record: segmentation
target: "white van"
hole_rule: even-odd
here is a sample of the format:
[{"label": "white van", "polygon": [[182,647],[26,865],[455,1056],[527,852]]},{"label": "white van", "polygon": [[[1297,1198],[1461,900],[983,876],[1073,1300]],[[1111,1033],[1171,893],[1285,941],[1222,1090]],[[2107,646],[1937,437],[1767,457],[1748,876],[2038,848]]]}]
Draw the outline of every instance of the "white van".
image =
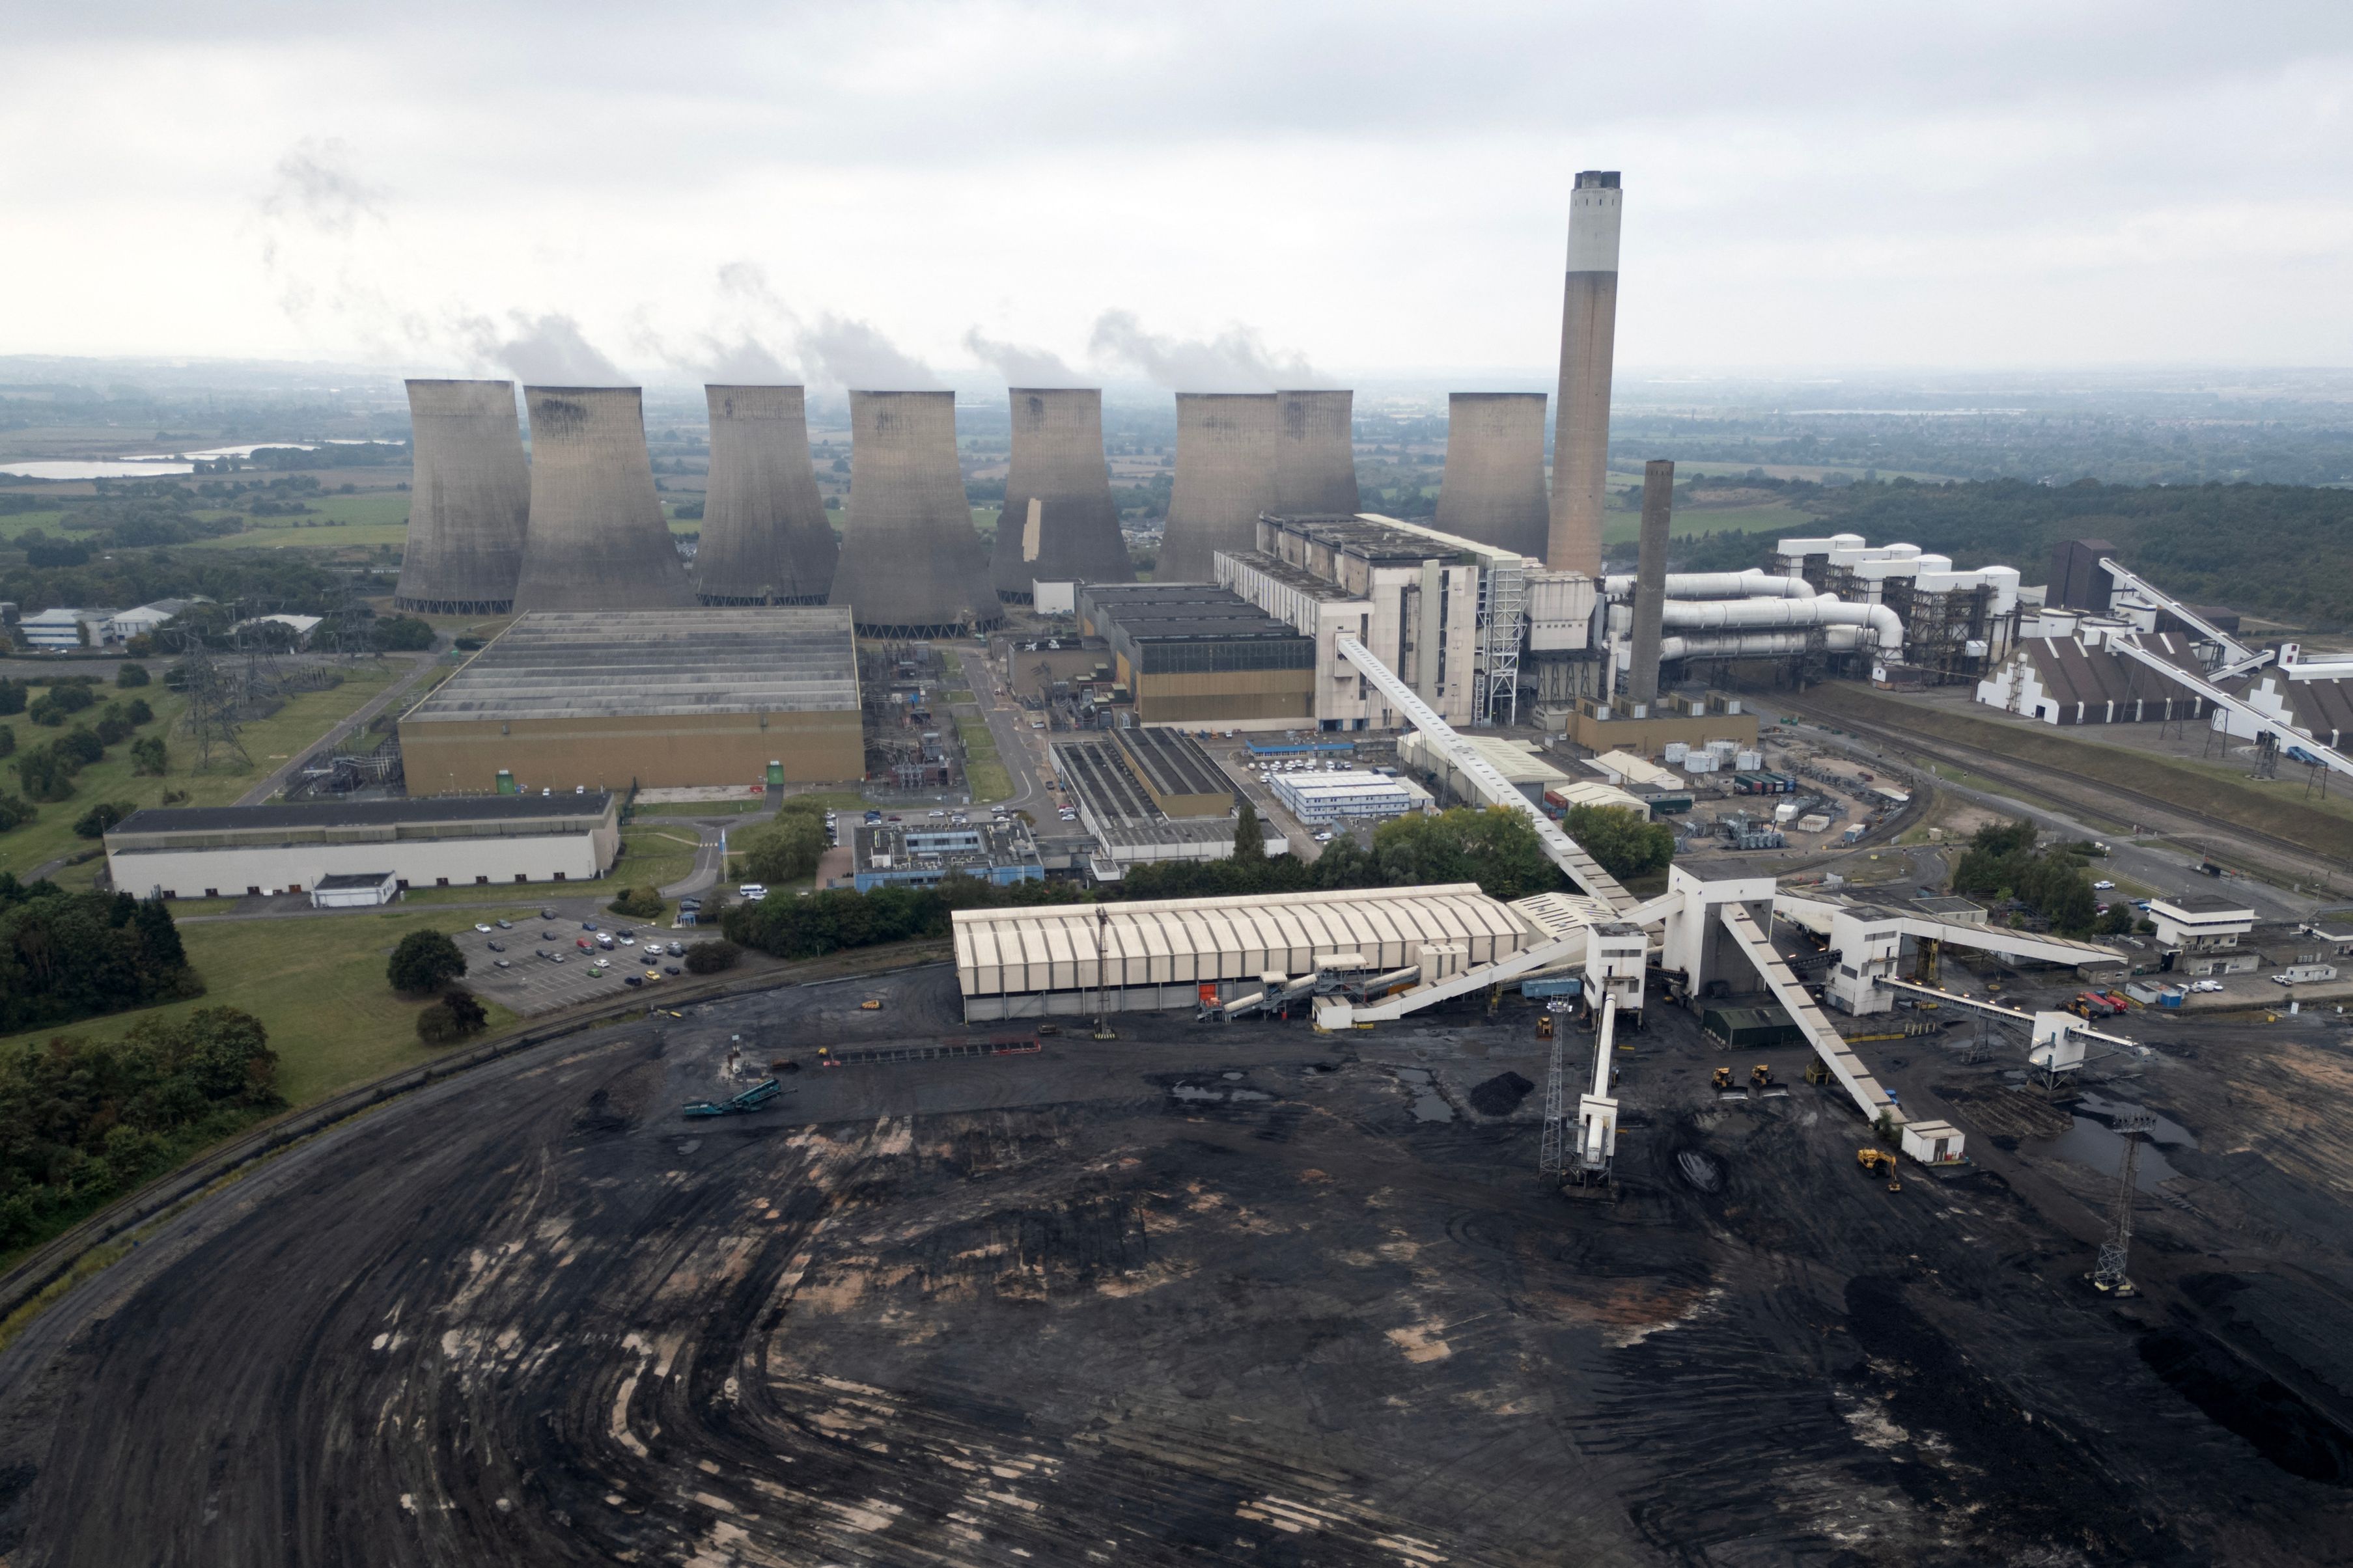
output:
[{"label": "white van", "polygon": [[747,883],[739,886],[739,897],[747,901],[756,902],[765,900],[767,890],[764,884]]}]

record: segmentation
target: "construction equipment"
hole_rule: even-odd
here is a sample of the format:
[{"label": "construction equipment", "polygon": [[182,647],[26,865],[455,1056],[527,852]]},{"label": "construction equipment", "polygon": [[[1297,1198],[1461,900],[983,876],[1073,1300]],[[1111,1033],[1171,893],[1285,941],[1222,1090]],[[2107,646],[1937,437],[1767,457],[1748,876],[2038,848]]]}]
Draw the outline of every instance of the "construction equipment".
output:
[{"label": "construction equipment", "polygon": [[882,1002],[878,998],[869,998],[860,1002],[860,1010],[869,1011],[880,1011],[882,1006]]},{"label": "construction equipment", "polygon": [[1753,1087],[1761,1089],[1772,1087],[1775,1081],[1768,1063],[1759,1063],[1753,1066],[1750,1077]]},{"label": "construction equipment", "polygon": [[1555,1037],[1555,1024],[1553,1015],[1547,1012],[1538,1016],[1535,1029],[1535,1037],[1539,1039],[1549,1039]]},{"label": "construction equipment", "polygon": [[1816,1058],[1810,1060],[1804,1073],[1804,1081],[1811,1086],[1831,1082],[1833,1077],[1827,1064]]},{"label": "construction equipment", "polygon": [[759,1109],[786,1092],[778,1079],[771,1076],[722,1103],[707,1100],[690,1102],[682,1107],[682,1114],[690,1119],[748,1113]]},{"label": "construction equipment", "polygon": [[1875,1147],[1865,1147],[1858,1150],[1858,1163],[1864,1173],[1874,1178],[1883,1173],[1887,1178],[1887,1190],[1894,1192],[1901,1191],[1899,1163],[1896,1155]]},{"label": "construction equipment", "polygon": [[1713,1088],[1719,1091],[1730,1090],[1733,1087],[1731,1068],[1719,1066],[1713,1070]]}]

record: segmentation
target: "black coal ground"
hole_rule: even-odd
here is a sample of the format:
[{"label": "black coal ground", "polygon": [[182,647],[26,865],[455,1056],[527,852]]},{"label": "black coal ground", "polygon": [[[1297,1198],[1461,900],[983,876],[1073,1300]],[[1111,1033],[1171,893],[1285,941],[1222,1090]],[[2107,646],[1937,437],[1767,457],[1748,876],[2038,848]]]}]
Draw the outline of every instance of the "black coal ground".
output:
[{"label": "black coal ground", "polygon": [[[2028,1165],[1889,1193],[1855,1168],[1860,1123],[1822,1091],[1726,1106],[1704,1084],[1715,1058],[1686,1019],[1661,1008],[1625,1061],[1620,1201],[1549,1194],[1533,1176],[1541,1094],[1498,1118],[1474,1109],[1499,1067],[1543,1077],[1527,1014],[1332,1037],[1286,1026],[1124,1019],[1119,1042],[1050,1038],[1039,1055],[803,1071],[780,1109],[743,1120],[681,1121],[675,1107],[714,1093],[733,1035],[754,1058],[956,1032],[952,984],[932,970],[871,985],[782,992],[546,1051],[351,1125],[201,1205],[34,1327],[0,1363],[0,1548],[24,1564],[540,1563],[2296,1563],[2346,1561],[2353,1512],[2336,1436],[2292,1356],[2271,1384],[2231,1347],[2278,1280],[2167,1210],[2146,1226],[2158,1288],[2137,1318],[2085,1296],[2081,1183]],[[2303,1261],[2272,1329],[2342,1310],[2341,1264],[2282,1231]],[[1429,1121],[1390,1068],[1427,1068],[1456,1119]],[[2299,1184],[2299,1223],[2323,1201]]]}]

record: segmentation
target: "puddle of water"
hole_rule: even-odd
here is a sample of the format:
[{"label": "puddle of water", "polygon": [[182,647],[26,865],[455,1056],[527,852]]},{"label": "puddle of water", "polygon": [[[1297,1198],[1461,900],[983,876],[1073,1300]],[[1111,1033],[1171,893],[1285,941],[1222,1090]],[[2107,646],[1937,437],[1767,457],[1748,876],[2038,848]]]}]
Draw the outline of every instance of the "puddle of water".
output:
[{"label": "puddle of water", "polygon": [[2105,1121],[2128,1113],[2145,1114],[2152,1118],[2156,1125],[2145,1136],[2146,1140],[2163,1145],[2196,1149],[2197,1139],[2185,1127],[2146,1108],[2123,1101],[2110,1100],[2093,1092],[2084,1091],[2079,1094],[2077,1102],[2084,1110],[2094,1113],[2094,1119]]},{"label": "puddle of water", "polygon": [[[2070,1130],[2054,1139],[2035,1141],[2025,1145],[2032,1152],[2055,1155],[2113,1178],[2119,1168],[2125,1140],[2104,1124],[2086,1116],[2074,1116]],[[2144,1137],[2136,1167],[2136,1189],[2145,1192],[2157,1193],[2160,1184],[2180,1173],[2165,1159],[2159,1148]]]},{"label": "puddle of water", "polygon": [[1412,1109],[1416,1120],[1426,1122],[1451,1121],[1454,1114],[1451,1109],[1441,1097],[1434,1093],[1426,1092],[1416,1096]]}]

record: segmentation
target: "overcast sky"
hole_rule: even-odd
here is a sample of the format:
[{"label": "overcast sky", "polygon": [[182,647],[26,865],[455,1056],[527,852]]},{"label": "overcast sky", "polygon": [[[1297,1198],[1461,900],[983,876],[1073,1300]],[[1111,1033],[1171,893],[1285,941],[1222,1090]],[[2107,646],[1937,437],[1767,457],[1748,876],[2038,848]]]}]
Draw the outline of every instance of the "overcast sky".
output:
[{"label": "overcast sky", "polygon": [[1567,186],[1578,168],[1623,170],[1625,215],[1619,363],[1638,367],[2353,363],[2353,3],[2137,0],[1421,5],[1204,0],[1157,5],[404,1],[400,4],[13,0],[0,135],[0,352],[327,358],[584,380],[723,376],[955,384],[986,360],[1033,382],[1109,368],[1234,386],[1415,370],[1543,373],[1556,353]]}]

